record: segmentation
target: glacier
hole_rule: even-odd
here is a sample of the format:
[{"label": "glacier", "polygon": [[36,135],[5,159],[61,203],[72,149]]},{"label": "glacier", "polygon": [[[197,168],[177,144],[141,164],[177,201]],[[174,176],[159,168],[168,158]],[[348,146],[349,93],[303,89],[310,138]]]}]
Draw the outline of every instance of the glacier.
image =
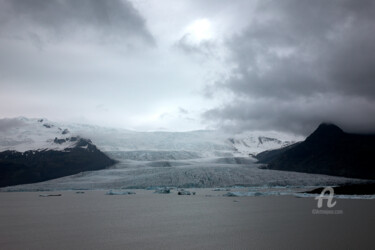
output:
[{"label": "glacier", "polygon": [[204,159],[180,160],[171,160],[170,166],[151,166],[153,162],[143,161],[125,160],[120,162],[108,169],[84,172],[74,175],[51,180],[44,182],[8,187],[2,189],[2,191],[28,191],[51,190],[92,189],[144,189],[152,187],[200,188],[237,187],[268,187],[291,186],[295,187],[318,186],[334,186],[347,183],[359,183],[364,181],[340,177],[273,170],[268,170],[260,169],[256,162],[250,163],[243,163],[230,158],[219,158],[222,163],[217,163],[218,158]]},{"label": "glacier", "polygon": [[0,151],[12,149],[21,152],[25,150],[58,150],[69,145],[51,143],[54,138],[61,139],[74,136],[82,136],[89,139],[102,151],[118,163],[104,170],[82,172],[77,174],[43,182],[2,188],[1,191],[20,191],[88,189],[116,189],[163,187],[190,188],[217,188],[239,186],[250,187],[301,186],[331,186],[364,181],[340,177],[263,169],[252,156],[265,150],[283,147],[304,139],[303,137],[271,131],[250,131],[239,134],[230,134],[219,131],[206,130],[183,132],[139,132],[116,128],[109,128],[80,124],[58,123],[52,122],[45,119],[33,119],[20,117],[20,126],[12,128],[7,131],[0,131]]}]

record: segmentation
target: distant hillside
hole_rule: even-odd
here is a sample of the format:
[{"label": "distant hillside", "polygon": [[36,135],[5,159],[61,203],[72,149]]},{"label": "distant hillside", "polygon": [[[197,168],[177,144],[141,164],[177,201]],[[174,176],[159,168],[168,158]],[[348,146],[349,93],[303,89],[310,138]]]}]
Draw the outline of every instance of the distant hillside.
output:
[{"label": "distant hillside", "polygon": [[54,124],[44,119],[29,119],[22,117],[11,119],[0,119],[0,187],[37,182],[79,173],[84,171],[97,170],[102,169],[114,164],[113,160],[103,153],[93,144],[91,140],[83,138],[76,133],[72,133],[68,128]]},{"label": "distant hillside", "polygon": [[334,124],[321,124],[305,141],[280,149],[266,151],[261,153],[256,156],[260,163],[268,164],[267,168],[271,169],[312,173],[323,174],[356,178],[371,179],[375,179],[375,168],[374,164],[375,148],[375,135],[362,135],[346,133]]},{"label": "distant hillside", "polygon": [[[97,149],[89,140],[81,138],[73,138],[76,144],[73,147],[62,150],[32,150],[21,152],[7,150],[7,151],[0,152],[0,187],[45,181],[47,180],[75,174],[85,171],[97,170],[105,168],[115,163],[114,161]],[[60,141],[55,140],[57,144]]]}]

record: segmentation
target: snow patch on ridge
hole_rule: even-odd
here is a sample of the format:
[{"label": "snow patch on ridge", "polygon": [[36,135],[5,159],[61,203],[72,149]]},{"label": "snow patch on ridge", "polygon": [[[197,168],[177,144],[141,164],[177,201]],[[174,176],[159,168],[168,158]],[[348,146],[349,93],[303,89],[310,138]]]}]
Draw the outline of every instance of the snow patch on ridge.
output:
[{"label": "snow patch on ridge", "polygon": [[304,137],[290,134],[273,131],[249,131],[234,135],[234,137],[229,139],[236,151],[236,155],[250,155],[254,156],[259,153],[264,151],[269,150],[285,147],[305,139]]},{"label": "snow patch on ridge", "polygon": [[21,152],[30,151],[35,151],[50,150],[61,151],[67,148],[71,148],[75,147],[79,140],[79,136],[70,133],[66,128],[62,128],[56,124],[50,122],[45,119],[30,119],[22,117],[13,119],[17,121],[14,126],[10,127],[5,131],[0,131],[0,152],[9,150]]}]

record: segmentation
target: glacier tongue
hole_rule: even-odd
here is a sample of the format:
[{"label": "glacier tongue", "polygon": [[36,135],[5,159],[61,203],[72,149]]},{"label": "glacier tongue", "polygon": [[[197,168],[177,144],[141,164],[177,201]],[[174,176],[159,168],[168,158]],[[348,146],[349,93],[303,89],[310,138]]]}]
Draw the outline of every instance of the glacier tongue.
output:
[{"label": "glacier tongue", "polygon": [[107,128],[89,125],[56,123],[41,119],[15,118],[18,119],[17,125],[0,132],[0,151],[7,150],[14,150],[22,152],[29,150],[41,150],[48,149],[61,150],[73,143],[70,139],[78,135],[85,138],[90,138],[97,147],[111,157],[120,162],[109,169],[90,172],[86,172],[40,183],[11,187],[6,190],[32,190],[55,189],[94,189],[107,188],[112,189],[138,187],[144,188],[152,186],[187,187],[209,187],[243,185],[250,186],[273,185],[313,185],[343,183],[349,180],[344,178],[260,169],[255,160],[248,155],[254,155],[265,150],[283,147],[305,138],[271,131],[267,132],[254,131],[237,134],[231,134],[207,130],[183,132],[138,132],[121,129]]},{"label": "glacier tongue", "polygon": [[85,172],[74,175],[39,183],[8,187],[0,189],[2,191],[21,191],[54,190],[89,189],[120,189],[139,188],[160,187],[199,188],[208,188],[242,186],[256,186],[265,187],[292,186],[296,187],[313,186],[333,186],[346,183],[364,182],[364,180],[358,180],[339,177],[283,171],[259,169],[257,164],[248,162],[246,163],[239,161],[223,160],[217,161],[217,158],[205,159],[183,160],[171,161],[171,165],[161,166],[155,166],[151,165],[155,161],[133,161],[129,160],[120,162],[112,168],[102,170]]}]

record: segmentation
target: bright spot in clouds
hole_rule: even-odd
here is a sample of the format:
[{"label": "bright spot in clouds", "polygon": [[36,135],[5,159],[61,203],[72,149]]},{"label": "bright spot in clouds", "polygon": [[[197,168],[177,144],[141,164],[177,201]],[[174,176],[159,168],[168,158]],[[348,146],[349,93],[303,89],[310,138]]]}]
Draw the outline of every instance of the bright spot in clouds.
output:
[{"label": "bright spot in clouds", "polygon": [[192,41],[198,43],[204,40],[209,40],[213,38],[213,33],[212,26],[211,22],[207,19],[199,19],[194,21],[187,27],[186,32],[190,37]]}]

